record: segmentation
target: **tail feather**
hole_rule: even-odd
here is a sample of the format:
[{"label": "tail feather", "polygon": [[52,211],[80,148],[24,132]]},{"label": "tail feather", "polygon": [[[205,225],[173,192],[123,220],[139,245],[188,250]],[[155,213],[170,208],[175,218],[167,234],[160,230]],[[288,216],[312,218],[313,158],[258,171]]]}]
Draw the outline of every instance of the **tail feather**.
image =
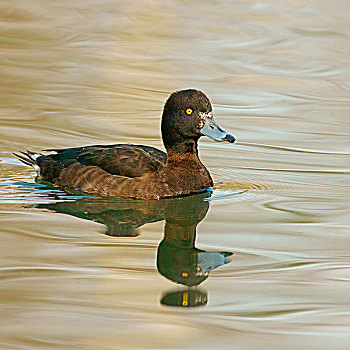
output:
[{"label": "tail feather", "polygon": [[17,157],[18,157],[21,162],[27,165],[32,166],[37,172],[41,169],[40,168],[37,161],[38,156],[39,157],[43,155],[30,151],[27,150],[26,152],[20,152],[21,154],[12,153]]},{"label": "tail feather", "polygon": [[19,158],[20,161],[25,164],[31,166],[33,166],[32,162],[26,158],[18,154],[14,153],[13,154],[18,158]]}]

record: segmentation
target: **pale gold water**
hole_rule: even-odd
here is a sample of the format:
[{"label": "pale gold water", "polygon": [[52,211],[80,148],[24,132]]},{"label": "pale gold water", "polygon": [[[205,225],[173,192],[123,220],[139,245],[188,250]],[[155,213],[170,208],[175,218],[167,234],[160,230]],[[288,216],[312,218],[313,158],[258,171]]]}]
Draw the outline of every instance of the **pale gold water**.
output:
[{"label": "pale gold water", "polygon": [[[0,349],[278,349],[348,349],[350,340],[350,117],[349,110],[350,4],[347,0],[332,2],[323,0],[299,1],[79,1],[12,0],[0,2],[0,140],[1,144],[0,251]],[[108,237],[102,224],[62,213],[63,207],[50,205],[58,201],[64,206],[68,197],[62,192],[34,185],[35,172],[14,159],[12,152],[105,143],[136,143],[162,147],[159,124],[163,102],[172,91],[190,87],[204,90],[212,101],[216,119],[223,128],[237,137],[237,144],[222,144],[204,138],[200,143],[201,158],[213,175],[217,185],[208,212],[197,228],[196,247],[205,251],[235,252],[231,262],[212,271],[208,279],[195,288],[203,305],[198,307],[170,307],[160,303],[165,294],[187,289],[163,277],[156,268],[157,249],[164,233],[164,221],[147,222],[128,237]],[[90,198],[95,206],[82,209],[82,215],[94,215],[113,204]],[[140,203],[142,216],[147,214],[146,206]]]}]

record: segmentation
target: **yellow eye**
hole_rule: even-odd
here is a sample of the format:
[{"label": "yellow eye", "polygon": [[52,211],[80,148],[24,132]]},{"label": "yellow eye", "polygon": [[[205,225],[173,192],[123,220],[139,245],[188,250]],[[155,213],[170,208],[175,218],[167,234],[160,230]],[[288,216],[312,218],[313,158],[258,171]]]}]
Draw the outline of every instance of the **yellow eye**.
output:
[{"label": "yellow eye", "polygon": [[193,109],[188,108],[187,110],[186,108],[186,113],[189,115],[191,115],[193,111],[191,110]]}]

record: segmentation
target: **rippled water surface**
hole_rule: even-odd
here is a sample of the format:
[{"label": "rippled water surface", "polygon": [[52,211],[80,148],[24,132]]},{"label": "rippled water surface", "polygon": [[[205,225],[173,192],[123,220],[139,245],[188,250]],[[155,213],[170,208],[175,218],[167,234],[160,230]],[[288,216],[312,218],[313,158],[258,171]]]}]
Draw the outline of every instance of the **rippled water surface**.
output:
[{"label": "rippled water surface", "polygon": [[[12,0],[0,2],[0,150],[0,349],[267,349],[347,349],[350,339],[350,135],[349,95],[350,47],[349,1],[178,1],[77,1]],[[172,91],[189,87],[204,90],[212,101],[216,119],[224,129],[237,137],[237,144],[222,144],[206,139],[200,140],[200,156],[215,180],[216,189],[210,198],[206,195],[159,201],[112,200],[71,195],[34,183],[35,172],[15,159],[12,152],[105,143],[140,143],[162,148],[159,123],[164,101]]]}]

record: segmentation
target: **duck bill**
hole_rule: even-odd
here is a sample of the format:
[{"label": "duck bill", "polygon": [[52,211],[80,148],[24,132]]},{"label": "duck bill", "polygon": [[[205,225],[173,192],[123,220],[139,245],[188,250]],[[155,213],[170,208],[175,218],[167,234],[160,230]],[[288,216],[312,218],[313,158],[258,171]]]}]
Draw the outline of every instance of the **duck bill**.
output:
[{"label": "duck bill", "polygon": [[212,113],[208,113],[202,113],[201,116],[205,122],[204,126],[201,130],[201,134],[207,136],[212,139],[219,142],[226,141],[232,143],[236,141],[235,137],[227,133],[222,129],[220,128],[218,124],[214,121]]},{"label": "duck bill", "polygon": [[202,272],[207,273],[216,268],[229,263],[233,260],[233,253],[227,252],[210,252],[204,251],[198,253],[198,265],[200,268]]}]

